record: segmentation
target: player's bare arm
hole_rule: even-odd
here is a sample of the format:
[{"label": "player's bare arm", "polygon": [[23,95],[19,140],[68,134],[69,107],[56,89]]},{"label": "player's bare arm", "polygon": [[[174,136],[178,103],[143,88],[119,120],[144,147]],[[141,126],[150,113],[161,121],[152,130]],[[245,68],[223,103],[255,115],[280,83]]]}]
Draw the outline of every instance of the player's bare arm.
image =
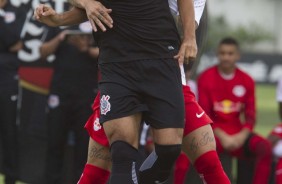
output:
[{"label": "player's bare arm", "polygon": [[34,14],[34,16],[38,21],[43,23],[49,26],[54,27],[63,26],[74,25],[78,24],[87,20],[87,16],[86,15],[85,10],[81,9],[75,7],[68,11],[58,14],[53,8],[43,4],[41,4],[35,9]]},{"label": "player's bare arm", "polygon": [[84,9],[85,5],[87,0],[78,0],[80,1],[72,0],[68,0],[69,3],[74,6],[78,8],[80,8]]},{"label": "player's bare arm", "polygon": [[15,52],[13,53],[17,52],[23,48],[23,44],[22,41],[18,41],[18,42],[11,46],[9,49],[10,52]]},{"label": "player's bare arm", "polygon": [[6,5],[7,1],[8,0],[0,0],[0,8],[2,8]]},{"label": "player's bare arm", "polygon": [[99,54],[99,48],[97,47],[90,47],[88,51],[89,55],[94,58],[98,58]]},{"label": "player's bare arm", "polygon": [[46,58],[50,55],[55,53],[61,42],[65,39],[65,34],[66,36],[67,31],[64,31],[62,32],[55,37],[49,41],[42,44],[40,48],[41,59],[42,58]]},{"label": "player's bare arm", "polygon": [[195,60],[197,53],[197,48],[195,30],[195,16],[193,0],[178,0],[178,2],[180,17],[183,27],[183,38],[181,46],[179,52],[175,57],[178,61],[180,64],[187,63],[191,60]]},{"label": "player's bare arm", "polygon": [[103,31],[107,31],[106,27],[111,28],[113,27],[113,21],[109,14],[113,11],[110,9],[108,9],[104,6],[98,1],[94,0],[69,0],[69,4],[70,3],[74,6],[80,8],[85,9],[87,16],[91,24],[94,31],[96,32],[97,30],[97,28],[99,28]]}]

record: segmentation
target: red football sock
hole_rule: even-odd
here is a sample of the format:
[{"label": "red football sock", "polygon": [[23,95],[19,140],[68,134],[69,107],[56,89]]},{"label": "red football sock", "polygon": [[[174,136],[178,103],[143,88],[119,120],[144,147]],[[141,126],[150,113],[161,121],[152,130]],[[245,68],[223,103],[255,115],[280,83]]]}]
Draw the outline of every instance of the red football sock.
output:
[{"label": "red football sock", "polygon": [[187,171],[189,167],[189,160],[187,156],[183,153],[181,153],[177,160],[176,160],[174,172],[174,184],[184,184],[184,183],[186,176]]},{"label": "red football sock", "polygon": [[271,169],[272,154],[271,149],[271,144],[265,139],[259,136],[253,136],[250,141],[249,144],[249,149],[253,152],[254,152],[256,156],[255,163],[255,170],[253,178],[252,184],[263,184],[268,183],[270,175]]},{"label": "red football sock", "polygon": [[231,183],[228,178],[223,169],[220,161],[216,151],[210,151],[202,155],[195,161],[194,166],[205,184],[231,184]]},{"label": "red football sock", "polygon": [[83,172],[80,179],[77,184],[106,184],[110,175],[110,172],[107,170],[102,169],[93,165],[87,164],[86,164]]},{"label": "red football sock", "polygon": [[280,158],[277,163],[275,170],[275,183],[278,184],[282,184],[282,159]]}]

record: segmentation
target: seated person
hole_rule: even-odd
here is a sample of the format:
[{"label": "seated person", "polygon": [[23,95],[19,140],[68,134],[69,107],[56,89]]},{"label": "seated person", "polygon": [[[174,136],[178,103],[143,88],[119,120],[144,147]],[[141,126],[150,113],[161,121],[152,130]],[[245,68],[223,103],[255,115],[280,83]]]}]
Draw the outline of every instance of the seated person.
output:
[{"label": "seated person", "polygon": [[280,123],[273,129],[268,137],[268,140],[272,143],[273,149],[273,153],[275,163],[276,161],[275,174],[275,184],[282,184],[282,123]]},{"label": "seated person", "polygon": [[[255,158],[255,169],[252,184],[267,184],[269,179],[271,167],[271,147],[270,142],[253,131],[256,119],[255,116],[256,112],[255,103],[255,85],[253,80],[249,75],[242,71],[236,66],[236,62],[240,59],[240,50],[238,42],[232,38],[225,38],[220,43],[217,49],[217,55],[219,63],[215,66],[208,69],[202,73],[198,80],[199,103],[208,115],[210,116],[214,123],[213,128],[217,144],[217,151],[219,154],[225,152],[237,158],[245,159],[250,158]],[[201,114],[196,114],[199,119]]]}]

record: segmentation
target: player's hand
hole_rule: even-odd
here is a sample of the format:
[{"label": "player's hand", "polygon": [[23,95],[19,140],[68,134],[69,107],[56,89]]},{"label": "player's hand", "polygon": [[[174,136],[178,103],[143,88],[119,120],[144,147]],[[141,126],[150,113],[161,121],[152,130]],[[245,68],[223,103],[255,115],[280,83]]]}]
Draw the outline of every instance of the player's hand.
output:
[{"label": "player's hand", "polygon": [[104,32],[107,30],[106,27],[111,28],[113,27],[113,21],[109,14],[113,11],[110,9],[108,9],[99,2],[98,1],[88,0],[85,4],[85,8],[87,16],[89,20],[94,31],[95,32],[97,32],[97,27],[98,27]]},{"label": "player's hand", "polygon": [[227,136],[223,139],[220,139],[220,141],[224,149],[228,151],[232,151],[238,148],[239,148],[239,147],[235,139],[231,136]]},{"label": "player's hand", "polygon": [[180,65],[187,64],[191,61],[195,61],[197,54],[197,47],[196,40],[195,38],[191,38],[187,39],[184,38],[181,45],[180,49],[178,53],[174,58],[177,59]]},{"label": "player's hand", "polygon": [[23,48],[23,45],[22,41],[18,41],[16,44],[12,45],[9,49],[10,52],[17,52]]},{"label": "player's hand", "polygon": [[7,1],[8,0],[0,0],[0,8],[2,8],[6,5]]},{"label": "player's hand", "polygon": [[80,52],[87,52],[89,49],[91,45],[91,37],[90,39],[88,35],[73,35],[68,38],[68,42],[72,45],[76,47]]},{"label": "player's hand", "polygon": [[53,27],[58,26],[59,22],[59,17],[58,15],[53,8],[43,4],[40,4],[34,11],[34,16],[36,20],[45,24]]},{"label": "player's hand", "polygon": [[243,129],[242,131],[234,135],[233,136],[233,137],[237,143],[238,148],[242,146],[243,146],[243,145],[247,139],[250,133],[248,129]]},{"label": "player's hand", "polygon": [[236,143],[235,148],[236,149],[240,148],[241,147],[242,147],[245,142],[245,139],[239,136],[234,136],[234,139]]}]

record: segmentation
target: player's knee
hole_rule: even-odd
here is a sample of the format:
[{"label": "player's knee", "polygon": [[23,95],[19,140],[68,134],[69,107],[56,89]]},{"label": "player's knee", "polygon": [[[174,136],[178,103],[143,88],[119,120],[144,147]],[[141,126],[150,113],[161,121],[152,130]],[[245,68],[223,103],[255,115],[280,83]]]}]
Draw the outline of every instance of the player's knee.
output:
[{"label": "player's knee", "polygon": [[139,175],[140,183],[144,183],[149,184],[155,183],[156,181],[161,182],[165,182],[168,178],[174,163],[180,154],[181,150],[181,145],[161,145],[155,144],[155,151],[150,154],[149,156],[142,165],[140,169]]},{"label": "player's knee", "polygon": [[160,145],[156,144],[155,146],[155,150],[156,154],[158,157],[158,158],[163,159],[161,158],[166,159],[168,159],[168,163],[172,162],[173,163],[174,163],[180,154],[181,152],[181,145]]},{"label": "player's knee", "polygon": [[129,144],[123,141],[115,141],[111,146],[111,154],[113,167],[118,165],[126,163],[130,163],[130,164],[136,160],[138,156],[138,150]]}]

